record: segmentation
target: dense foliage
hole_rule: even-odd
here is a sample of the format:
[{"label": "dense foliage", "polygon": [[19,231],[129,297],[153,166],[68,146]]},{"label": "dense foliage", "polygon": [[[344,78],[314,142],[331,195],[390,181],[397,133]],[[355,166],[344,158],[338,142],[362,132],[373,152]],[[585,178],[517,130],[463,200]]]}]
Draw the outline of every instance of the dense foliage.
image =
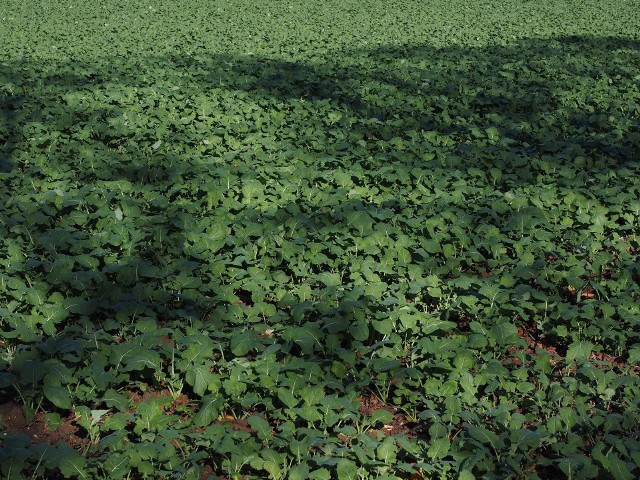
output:
[{"label": "dense foliage", "polygon": [[640,476],[640,245],[640,1],[330,2],[288,1],[4,1],[0,15],[0,373],[1,473],[6,478],[245,478],[354,480],[358,478],[634,478]]}]

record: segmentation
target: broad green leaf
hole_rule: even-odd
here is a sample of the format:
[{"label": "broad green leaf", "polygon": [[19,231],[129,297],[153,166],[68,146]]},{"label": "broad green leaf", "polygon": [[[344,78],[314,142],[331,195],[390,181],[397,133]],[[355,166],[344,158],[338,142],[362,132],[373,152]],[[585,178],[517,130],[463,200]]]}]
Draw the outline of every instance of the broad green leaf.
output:
[{"label": "broad green leaf", "polygon": [[259,349],[262,345],[256,332],[252,330],[251,330],[235,335],[230,342],[230,348],[232,353],[237,356],[244,356],[252,350]]},{"label": "broad green leaf", "polygon": [[565,359],[567,363],[574,361],[574,360],[578,363],[582,363],[586,361],[590,356],[594,346],[591,342],[585,341],[579,341],[577,342],[573,342],[569,347],[567,351]]},{"label": "broad green leaf", "polygon": [[273,479],[277,479],[282,478],[282,470],[280,466],[275,462],[270,460],[268,460],[263,463],[263,468],[270,474],[269,478]]},{"label": "broad green leaf", "polygon": [[423,334],[427,335],[437,331],[447,330],[452,329],[457,327],[456,323],[444,320],[442,320],[438,317],[429,315],[421,321],[421,330]]},{"label": "broad green leaf", "polygon": [[372,320],[371,323],[374,330],[384,335],[390,335],[393,331],[395,326],[395,322],[391,318],[387,318],[382,320]]},{"label": "broad green leaf", "polygon": [[470,470],[464,469],[465,470],[461,470],[459,476],[458,475],[458,480],[476,480],[476,478],[472,473]]},{"label": "broad green leaf", "polygon": [[354,340],[363,341],[367,340],[369,336],[369,326],[364,322],[356,322],[349,327],[349,332]]},{"label": "broad green leaf", "polygon": [[134,432],[140,435],[144,432],[152,432],[160,430],[169,421],[169,417],[165,416],[163,407],[159,399],[154,399],[152,400],[144,401],[137,405],[137,413],[136,424]]},{"label": "broad green leaf", "polygon": [[485,132],[489,140],[496,141],[500,138],[499,130],[495,127],[492,126],[485,129]]},{"label": "broad green leaf", "polygon": [[124,395],[112,389],[108,389],[105,393],[102,399],[106,406],[110,408],[115,408],[122,412],[128,410],[129,406],[129,402],[128,398]]},{"label": "broad green leaf", "polygon": [[511,344],[517,340],[517,328],[514,324],[503,322],[501,322],[491,327],[490,332],[491,336],[495,339],[497,345],[502,346]]},{"label": "broad green leaf", "polygon": [[338,460],[337,465],[337,480],[356,480],[357,478],[358,467],[353,461],[343,458]]},{"label": "broad green leaf", "polygon": [[[331,480],[332,476],[330,472],[325,468],[321,468],[314,471],[309,474],[309,479],[312,480]],[[344,477],[340,478],[338,475],[338,479],[341,480],[346,478],[351,479],[355,479],[355,477]]]},{"label": "broad green leaf", "polygon": [[547,434],[541,431],[537,431],[526,429],[512,429],[509,436],[509,439],[512,445],[517,448],[521,446],[523,450],[528,450],[532,448],[539,448],[542,444],[543,440],[546,438]]},{"label": "broad green leaf", "polygon": [[102,468],[106,471],[110,478],[121,478],[125,477],[129,470],[129,459],[126,455],[120,454],[113,454],[112,452],[102,465]]},{"label": "broad green leaf", "polygon": [[458,370],[469,369],[474,366],[475,362],[472,352],[467,350],[468,351],[462,351],[455,356],[453,360],[454,365]]},{"label": "broad green leaf", "polygon": [[629,350],[628,355],[628,359],[629,363],[640,364],[640,346],[637,345],[635,346]]},{"label": "broad green leaf", "polygon": [[188,367],[185,377],[187,383],[193,387],[193,391],[199,396],[203,396],[208,389],[209,384],[213,382],[214,376],[207,365],[201,365],[195,366]]},{"label": "broad green leaf", "polygon": [[289,472],[288,480],[306,480],[309,476],[309,468],[308,464],[304,463],[295,466],[290,469]]},{"label": "broad green leaf", "polygon": [[267,420],[264,419],[255,415],[251,415],[248,419],[249,426],[256,431],[258,438],[264,440],[270,438],[272,435],[272,430]]},{"label": "broad green leaf", "polygon": [[328,273],[323,273],[318,275],[319,281],[328,287],[339,286],[342,282],[340,275],[336,273],[330,273],[326,272]]},{"label": "broad green leaf", "polygon": [[315,349],[323,350],[323,345],[324,335],[318,326],[314,324],[308,324],[300,327],[296,326],[287,328],[283,333],[282,336],[285,340],[290,341],[298,345],[304,354],[312,354]]},{"label": "broad green leaf", "polygon": [[391,464],[395,462],[398,449],[394,438],[390,436],[384,439],[376,449],[376,455],[378,459],[382,461],[386,464]]},{"label": "broad green leaf", "polygon": [[65,478],[90,478],[88,474],[85,470],[86,464],[86,459],[70,447],[62,449],[58,458],[58,467]]},{"label": "broad green leaf", "polygon": [[393,419],[393,414],[387,410],[383,409],[377,409],[371,413],[371,415],[368,421],[373,425],[380,423],[384,425],[390,423]]},{"label": "broad green leaf", "polygon": [[443,437],[431,440],[431,443],[427,453],[431,459],[437,460],[443,458],[448,454],[450,447],[451,443],[448,436]]},{"label": "broad green leaf", "polygon": [[215,395],[208,395],[201,398],[200,408],[193,418],[194,425],[201,427],[210,425],[219,415],[224,404],[224,399]]},{"label": "broad green leaf", "polygon": [[156,371],[160,370],[161,364],[160,355],[156,352],[148,350],[144,351],[137,348],[136,352],[126,357],[124,361],[125,365],[124,371],[138,371],[146,368],[150,368]]},{"label": "broad green leaf", "polygon": [[498,448],[501,442],[498,436],[493,432],[485,428],[469,425],[467,425],[466,428],[470,436],[474,439],[485,445],[489,445],[494,448]]},{"label": "broad green leaf", "polygon": [[283,403],[289,408],[293,408],[301,401],[295,397],[291,391],[285,388],[279,388],[277,391],[278,399]]},{"label": "broad green leaf", "polygon": [[50,401],[57,407],[63,409],[69,409],[71,406],[71,399],[69,391],[66,387],[56,387],[45,385],[43,388],[43,392],[46,398]]},{"label": "broad green leaf", "polygon": [[625,462],[620,459],[616,453],[611,452],[607,456],[610,463],[609,471],[615,480],[630,480],[635,477],[633,477],[631,472],[625,463]]}]

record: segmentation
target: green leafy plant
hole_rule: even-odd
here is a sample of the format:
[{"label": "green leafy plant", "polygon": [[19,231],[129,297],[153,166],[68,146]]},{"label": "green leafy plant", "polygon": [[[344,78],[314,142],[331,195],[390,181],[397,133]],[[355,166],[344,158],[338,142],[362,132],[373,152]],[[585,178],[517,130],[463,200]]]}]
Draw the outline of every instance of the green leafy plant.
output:
[{"label": "green leafy plant", "polygon": [[233,1],[101,2],[4,0],[0,20],[0,476],[8,478],[270,478],[275,479],[462,478],[635,478],[639,475],[640,289],[638,280],[640,105],[640,10],[635,2],[432,2],[375,0],[370,2]]}]

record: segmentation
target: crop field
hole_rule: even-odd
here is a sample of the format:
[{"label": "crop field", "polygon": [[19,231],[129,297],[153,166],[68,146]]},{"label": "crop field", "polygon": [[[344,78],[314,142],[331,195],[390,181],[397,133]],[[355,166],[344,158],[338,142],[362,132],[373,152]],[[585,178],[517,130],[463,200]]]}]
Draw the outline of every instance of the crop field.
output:
[{"label": "crop field", "polygon": [[0,10],[0,477],[8,479],[364,480],[373,479],[634,479],[640,473],[640,0],[429,0],[262,0],[32,0],[2,0]]}]

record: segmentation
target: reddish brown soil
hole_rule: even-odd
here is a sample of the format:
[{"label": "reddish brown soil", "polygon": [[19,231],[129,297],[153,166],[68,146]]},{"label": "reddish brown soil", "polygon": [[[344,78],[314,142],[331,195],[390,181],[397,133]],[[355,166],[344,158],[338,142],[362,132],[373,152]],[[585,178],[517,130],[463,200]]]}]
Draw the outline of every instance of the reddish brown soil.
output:
[{"label": "reddish brown soil", "polygon": [[159,346],[162,346],[166,345],[172,347],[176,346],[175,345],[175,342],[167,335],[160,335],[159,340],[160,338]]},{"label": "reddish brown soil", "polygon": [[518,326],[518,336],[526,342],[527,346],[527,353],[535,356],[535,350],[538,348],[543,350],[550,354],[552,358],[552,363],[562,359],[563,358],[557,351],[555,346],[543,335],[538,336],[537,328],[529,326]]},{"label": "reddish brown soil", "polygon": [[375,436],[378,431],[386,436],[399,434],[403,433],[410,438],[415,437],[418,433],[418,426],[414,425],[410,426],[411,423],[404,414],[400,413],[397,408],[386,404],[379,399],[375,394],[370,395],[357,398],[361,405],[358,411],[365,416],[371,416],[373,412],[380,409],[389,411],[393,416],[392,420],[388,424],[384,425],[378,430],[373,429],[368,432]]},{"label": "reddish brown soil", "polygon": [[45,416],[43,412],[39,412],[31,423],[27,423],[20,406],[14,402],[0,404],[0,422],[4,430],[5,434],[24,434],[28,435],[33,443],[43,443],[52,444],[65,443],[71,446],[84,446],[88,444],[90,440],[81,438],[76,435],[79,429],[75,424],[75,419],[72,413],[67,417],[62,419],[56,431],[50,430],[45,421]]},{"label": "reddish brown soil", "polygon": [[[182,407],[182,411],[184,414],[184,408],[191,402],[187,395],[183,394],[180,395],[173,401],[171,393],[168,389],[156,390],[149,388],[144,391],[138,390],[136,386],[125,392],[125,393],[136,405],[144,401],[148,401],[154,399],[166,399],[168,405],[164,406],[161,406],[167,414],[172,414]],[[133,408],[129,413],[136,413]]]},{"label": "reddish brown soil", "polygon": [[200,480],[205,480],[210,477],[214,476],[214,471],[210,464],[208,464],[201,465],[204,469],[204,470],[200,475]]},{"label": "reddish brown soil", "polygon": [[[540,348],[550,354],[551,358],[551,365],[566,358],[558,352],[555,345],[547,338],[543,335],[538,336],[537,328],[524,325],[518,327],[518,336],[525,341],[527,345],[526,352],[533,357],[537,356],[535,350]],[[606,369],[616,367],[620,369],[628,369],[636,375],[640,377],[640,366],[628,365],[618,357],[602,352],[592,352],[589,359],[605,363],[607,365],[599,364],[594,364],[596,368]],[[517,350],[514,346],[508,350],[513,362],[517,367],[521,364],[520,360],[514,356]]]},{"label": "reddish brown soil", "polygon": [[596,368],[600,368],[615,367],[622,369],[628,369],[640,378],[640,366],[626,363],[618,357],[602,352],[592,352],[589,359],[593,361],[597,361],[606,363],[608,365],[595,364]]},{"label": "reddish brown soil", "polygon": [[375,395],[372,394],[365,397],[358,397],[357,400],[361,405],[359,409],[360,413],[366,416],[370,416],[375,411],[381,409],[386,410],[393,413],[394,408],[385,404]]},{"label": "reddish brown soil", "polygon": [[255,435],[256,431],[250,427],[246,418],[232,418],[226,417],[223,419],[223,423],[227,424],[230,429],[237,431],[250,433]]}]

